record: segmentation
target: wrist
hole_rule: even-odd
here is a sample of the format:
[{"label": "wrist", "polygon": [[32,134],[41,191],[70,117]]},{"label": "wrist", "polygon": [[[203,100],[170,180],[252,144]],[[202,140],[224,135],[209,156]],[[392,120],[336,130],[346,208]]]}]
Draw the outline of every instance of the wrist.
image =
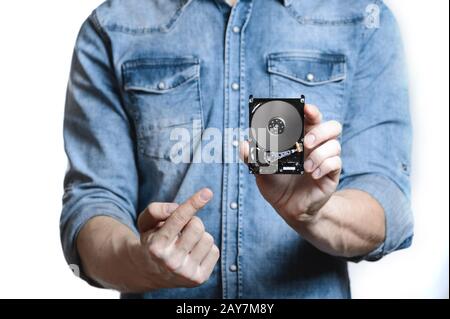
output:
[{"label": "wrist", "polygon": [[163,278],[160,276],[158,267],[150,257],[147,245],[143,244],[140,239],[134,238],[128,238],[127,243],[126,241],[127,260],[129,260],[127,273],[130,274],[127,281],[130,284],[121,292],[142,293],[169,287],[161,280]]},{"label": "wrist", "polygon": [[336,237],[336,227],[334,227],[334,217],[337,213],[333,194],[318,210],[303,212],[304,215],[296,218],[294,222],[290,223],[290,226],[307,241],[320,250],[332,255],[340,255],[338,248],[340,248],[341,237],[338,233]]},{"label": "wrist", "polygon": [[149,274],[150,267],[146,253],[145,247],[141,243],[139,239],[134,236],[130,236],[125,238],[122,256],[127,261],[127,265],[124,271],[123,285],[120,289],[121,292],[137,293],[141,292],[145,292],[158,289]]},{"label": "wrist", "polygon": [[287,207],[281,211],[281,215],[286,219],[290,225],[295,225],[296,231],[298,227],[310,227],[317,224],[322,220],[324,215],[324,211],[329,209],[330,202],[331,196],[322,201],[306,206],[302,203],[294,203],[291,207]]}]

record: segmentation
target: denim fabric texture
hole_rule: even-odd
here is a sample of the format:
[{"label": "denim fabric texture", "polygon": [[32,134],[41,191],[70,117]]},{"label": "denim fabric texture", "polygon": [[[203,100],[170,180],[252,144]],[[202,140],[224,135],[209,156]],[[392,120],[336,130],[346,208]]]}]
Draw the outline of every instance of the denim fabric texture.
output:
[{"label": "denim fabric texture", "polygon": [[[413,234],[413,221],[410,205],[410,150],[412,137],[404,57],[398,26],[391,12],[382,1],[352,0],[241,0],[233,7],[220,0],[110,0],[99,6],[83,24],[76,43],[68,88],[64,124],[65,148],[69,162],[64,184],[63,210],[60,223],[63,248],[68,263],[81,265],[75,241],[81,228],[92,217],[104,215],[117,219],[135,232],[138,214],[152,201],[182,202],[204,186],[214,191],[214,199],[198,214],[221,251],[221,257],[209,281],[197,288],[166,289],[142,294],[123,294],[122,298],[350,298],[347,260],[328,255],[315,248],[289,227],[262,197],[246,166],[241,163],[174,163],[171,158],[173,143],[170,136],[174,128],[185,128],[192,132],[188,145],[192,153],[208,142],[201,137],[207,128],[248,128],[248,97],[298,97],[304,93],[308,103],[318,105],[326,120],[337,120],[344,126],[341,138],[343,167],[339,189],[359,189],[372,195],[383,207],[386,215],[386,238],[384,243],[368,254],[351,260],[377,260],[393,251],[410,246]],[[232,142],[240,137],[223,134],[221,158],[234,157],[238,151]],[[375,18],[367,8],[380,10]]]}]

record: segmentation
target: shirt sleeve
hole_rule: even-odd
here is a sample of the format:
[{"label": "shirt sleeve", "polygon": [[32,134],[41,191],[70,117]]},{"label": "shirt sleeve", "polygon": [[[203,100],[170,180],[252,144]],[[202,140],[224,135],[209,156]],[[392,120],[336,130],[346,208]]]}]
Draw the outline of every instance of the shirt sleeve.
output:
[{"label": "shirt sleeve", "polygon": [[80,230],[87,221],[96,216],[109,216],[119,221],[137,233],[136,225],[137,186],[138,182],[132,133],[128,117],[122,106],[119,87],[114,74],[107,37],[102,31],[94,13],[83,25],[77,40],[73,57],[67,93],[64,121],[64,135],[65,149],[68,159],[68,169],[65,176],[64,185],[63,207],[60,222],[60,231],[63,249],[67,262],[81,271],[80,277],[95,285],[83,272],[76,246],[76,239]]},{"label": "shirt sleeve", "polygon": [[368,193],[383,207],[386,221],[386,234],[384,242],[369,254],[353,259],[354,261],[365,260],[374,261],[393,251],[410,246],[413,234],[413,219],[410,204],[410,179],[411,143],[412,135],[409,105],[407,76],[405,71],[403,50],[398,26],[390,10],[380,1],[379,26],[366,26],[363,44],[359,55],[357,68],[355,72],[349,100],[349,105],[343,125],[342,150],[343,170],[339,189],[357,189]]}]

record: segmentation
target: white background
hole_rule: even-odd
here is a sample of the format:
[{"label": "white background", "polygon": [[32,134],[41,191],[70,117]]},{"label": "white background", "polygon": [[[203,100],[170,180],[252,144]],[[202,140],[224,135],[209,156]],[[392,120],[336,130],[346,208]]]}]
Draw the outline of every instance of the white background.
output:
[{"label": "white background", "polygon": [[[66,166],[62,136],[63,107],[73,45],[81,23],[101,1],[22,0],[0,2],[0,240],[0,298],[118,298],[118,293],[92,288],[73,276],[65,263],[60,246],[59,231],[63,176]],[[389,4],[397,16],[402,29],[410,67],[412,106],[415,134],[413,172],[413,206],[416,223],[414,244],[410,249],[395,253],[376,263],[361,263],[351,266],[352,289],[354,298],[448,298],[449,268],[449,121],[449,2],[445,0],[413,1],[408,0],[388,0]]]}]

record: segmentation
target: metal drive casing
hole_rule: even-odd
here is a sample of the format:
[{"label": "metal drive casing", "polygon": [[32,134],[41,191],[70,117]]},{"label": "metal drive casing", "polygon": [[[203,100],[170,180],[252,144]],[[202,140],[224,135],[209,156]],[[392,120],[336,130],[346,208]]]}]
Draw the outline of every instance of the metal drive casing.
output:
[{"label": "metal drive casing", "polygon": [[305,98],[302,94],[299,98],[255,98],[250,95],[249,102],[249,147],[250,145],[248,164],[251,174],[303,174],[304,170],[303,166],[304,162],[304,114]]}]

